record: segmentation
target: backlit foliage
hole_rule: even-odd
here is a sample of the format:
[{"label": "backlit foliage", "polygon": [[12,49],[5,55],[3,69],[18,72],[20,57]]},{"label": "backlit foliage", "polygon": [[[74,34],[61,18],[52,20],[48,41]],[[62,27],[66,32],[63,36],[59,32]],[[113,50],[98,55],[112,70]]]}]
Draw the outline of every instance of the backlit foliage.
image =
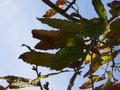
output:
[{"label": "backlit foliage", "polygon": [[[45,3],[51,7],[43,16],[42,18],[37,18],[37,20],[41,23],[46,24],[54,29],[52,30],[45,30],[41,29],[37,30],[37,29],[32,30],[33,39],[34,38],[41,40],[35,45],[35,49],[40,50],[44,50],[45,52],[44,53],[40,51],[32,50],[29,46],[25,45],[30,51],[21,54],[19,58],[28,64],[37,65],[37,66],[49,68],[50,70],[54,70],[58,71],[58,72],[45,75],[38,75],[37,79],[32,80],[24,78],[14,76],[10,76],[0,77],[0,79],[6,80],[9,84],[8,88],[13,89],[17,88],[21,88],[33,86],[39,86],[43,89],[48,90],[48,83],[44,86],[40,85],[38,81],[44,78],[65,72],[69,72],[71,69],[73,73],[74,73],[70,80],[67,90],[71,90],[77,76],[78,75],[80,75],[83,79],[87,77],[90,79],[78,88],[83,89],[93,88],[91,89],[93,90],[101,90],[99,89],[106,90],[119,90],[120,88],[120,84],[117,77],[113,76],[115,71],[119,72],[120,65],[118,60],[115,60],[118,55],[119,55],[120,51],[119,47],[120,43],[120,18],[119,20],[120,12],[120,1],[113,1],[107,4],[110,9],[110,14],[112,15],[110,19],[108,19],[108,15],[101,0],[92,0],[91,2],[98,16],[98,18],[94,18],[90,19],[85,18],[80,15],[78,8],[77,8],[73,6],[77,4],[77,0],[56,0],[55,3],[54,3],[49,0],[41,0]],[[51,17],[57,15],[55,14],[59,13],[68,19],[51,18]],[[57,48],[57,52],[54,54],[49,53],[45,50],[56,50]],[[67,13],[68,9],[72,9],[75,11],[68,14]],[[98,84],[95,84],[101,81],[105,81],[99,86],[95,86]],[[102,73],[98,73],[96,72],[101,72],[101,68],[102,69]],[[88,66],[89,68],[87,69],[84,67]],[[32,70],[36,70],[35,68]],[[81,73],[84,72],[84,74]]]}]

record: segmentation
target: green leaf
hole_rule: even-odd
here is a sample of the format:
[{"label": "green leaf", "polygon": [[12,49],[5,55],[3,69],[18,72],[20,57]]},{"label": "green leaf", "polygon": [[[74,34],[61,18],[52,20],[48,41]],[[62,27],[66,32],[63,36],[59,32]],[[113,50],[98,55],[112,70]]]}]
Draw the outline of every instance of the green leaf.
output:
[{"label": "green leaf", "polygon": [[109,47],[116,46],[120,45],[120,39],[111,39],[105,43],[101,48],[100,46],[101,49]]},{"label": "green leaf", "polygon": [[32,52],[28,52],[24,53],[21,55],[20,55],[19,59],[21,59],[25,62],[32,64],[34,64],[40,66],[46,67],[50,68],[51,66],[52,59],[54,55],[55,54],[44,53],[33,51]]},{"label": "green leaf", "polygon": [[43,23],[44,23],[54,28],[55,28],[65,31],[63,32],[73,33],[77,33],[77,34],[81,32],[82,28],[81,23],[75,22],[68,20],[57,19],[45,18],[36,18]]},{"label": "green leaf", "polygon": [[103,85],[102,90],[108,90],[109,87],[111,83],[112,73],[111,71],[107,71],[108,77],[108,78],[107,82]]},{"label": "green leaf", "polygon": [[93,3],[94,8],[98,15],[101,19],[106,20],[107,18],[107,14],[103,4],[102,4],[101,0],[92,0],[92,5]]},{"label": "green leaf", "polygon": [[25,78],[14,76],[7,76],[3,77],[0,77],[0,80],[6,80],[9,84],[9,88],[12,89],[17,89],[27,87],[37,87],[35,86],[39,87],[39,83],[37,82],[33,82],[33,80]]},{"label": "green leaf", "polygon": [[52,73],[45,75],[41,75],[34,80],[35,81],[42,80],[40,79],[48,78],[48,77],[56,75],[61,73],[68,72],[68,70],[64,70],[66,71],[55,72],[57,73]]},{"label": "green leaf", "polygon": [[114,51],[111,55],[107,55],[102,58],[104,60],[100,63],[105,64],[113,60],[114,60],[114,59],[118,54],[117,50],[115,53]]},{"label": "green leaf", "polygon": [[104,24],[100,21],[97,19],[93,19],[91,20],[84,20],[82,23],[83,29],[82,34],[86,36],[95,37],[95,38],[100,36],[106,29]]},{"label": "green leaf", "polygon": [[82,49],[79,47],[75,46],[71,46],[69,47],[63,48],[58,51],[53,58],[52,68],[54,68],[58,70],[60,70],[64,68],[65,66],[69,66],[72,62],[76,61],[82,57],[83,57],[84,53]]}]

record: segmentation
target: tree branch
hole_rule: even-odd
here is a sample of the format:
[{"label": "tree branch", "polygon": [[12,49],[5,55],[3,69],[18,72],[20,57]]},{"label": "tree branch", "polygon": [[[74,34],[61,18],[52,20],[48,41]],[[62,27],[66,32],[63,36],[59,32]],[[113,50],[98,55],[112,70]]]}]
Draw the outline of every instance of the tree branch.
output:
[{"label": "tree branch", "polygon": [[73,0],[64,11],[66,12],[68,9],[69,11],[69,9],[76,1],[77,0]]},{"label": "tree branch", "polygon": [[[38,76],[39,78],[40,74],[38,71],[38,66],[35,67],[34,65],[32,69],[35,71],[36,71],[37,76]],[[39,82],[40,90],[44,90],[43,89],[40,79]]]},{"label": "tree branch", "polygon": [[72,16],[69,15],[63,10],[58,7],[49,0],[42,0],[43,2],[55,10],[62,15],[68,19],[72,20],[73,21],[81,21],[77,19],[72,17]]},{"label": "tree branch", "polygon": [[74,82],[79,72],[79,70],[80,70],[83,63],[86,58],[87,54],[89,54],[90,50],[94,47],[96,40],[95,38],[94,40],[92,40],[90,44],[90,48],[87,49],[85,53],[85,55],[81,60],[77,68],[77,69],[71,78],[68,86],[67,90],[71,90],[74,84]]}]

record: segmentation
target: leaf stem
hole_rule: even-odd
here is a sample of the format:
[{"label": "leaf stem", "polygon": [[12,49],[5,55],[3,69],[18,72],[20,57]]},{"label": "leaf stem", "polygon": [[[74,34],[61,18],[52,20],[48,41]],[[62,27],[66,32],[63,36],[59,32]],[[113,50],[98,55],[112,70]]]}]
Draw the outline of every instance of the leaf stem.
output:
[{"label": "leaf stem", "polygon": [[90,44],[90,48],[87,49],[85,53],[85,55],[81,60],[77,68],[77,69],[71,78],[69,82],[69,84],[67,90],[71,90],[74,84],[74,82],[79,72],[79,70],[80,70],[83,63],[86,58],[87,54],[89,54],[90,51],[94,46],[96,42],[96,39],[92,40]]}]

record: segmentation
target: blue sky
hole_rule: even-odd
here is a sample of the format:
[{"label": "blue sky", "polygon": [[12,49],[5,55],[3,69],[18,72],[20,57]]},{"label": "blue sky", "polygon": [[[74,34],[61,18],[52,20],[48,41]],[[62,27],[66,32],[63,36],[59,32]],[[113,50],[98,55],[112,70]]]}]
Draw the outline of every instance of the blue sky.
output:
[{"label": "blue sky", "polygon": [[[32,66],[23,62],[22,60],[18,60],[19,55],[29,50],[24,47],[21,47],[22,44],[26,44],[32,47],[33,49],[34,45],[39,41],[37,40],[32,38],[31,30],[34,29],[45,29],[49,27],[46,25],[41,24],[41,23],[34,18],[38,17],[42,17],[42,16],[49,8],[49,7],[41,2],[41,0],[0,0],[0,41],[1,41],[0,48],[0,76],[14,75],[17,76],[24,77],[32,79],[36,78],[36,74],[35,72],[31,70]],[[52,89],[57,90],[65,90],[65,88],[68,84],[69,79],[71,75],[72,74],[65,73],[67,74],[63,74],[48,78],[48,79],[42,81],[50,81],[50,90]],[[91,18],[95,15],[97,17],[96,13],[94,11],[93,7],[90,6],[90,0],[82,0],[79,2],[80,6],[80,11],[84,17],[85,16],[87,18]],[[42,74],[46,74],[49,73],[49,69],[44,68],[40,68]],[[19,89],[22,90],[39,90],[39,88],[22,88],[24,89]],[[2,85],[6,86],[6,83],[2,81],[0,81],[0,85]],[[74,86],[74,90],[78,90],[79,85]],[[104,3],[112,1],[113,0],[103,0],[104,2]],[[61,18],[60,14],[55,17],[57,18],[57,17]],[[79,78],[78,81],[82,79],[80,78]],[[82,80],[81,84],[83,82]]]}]

